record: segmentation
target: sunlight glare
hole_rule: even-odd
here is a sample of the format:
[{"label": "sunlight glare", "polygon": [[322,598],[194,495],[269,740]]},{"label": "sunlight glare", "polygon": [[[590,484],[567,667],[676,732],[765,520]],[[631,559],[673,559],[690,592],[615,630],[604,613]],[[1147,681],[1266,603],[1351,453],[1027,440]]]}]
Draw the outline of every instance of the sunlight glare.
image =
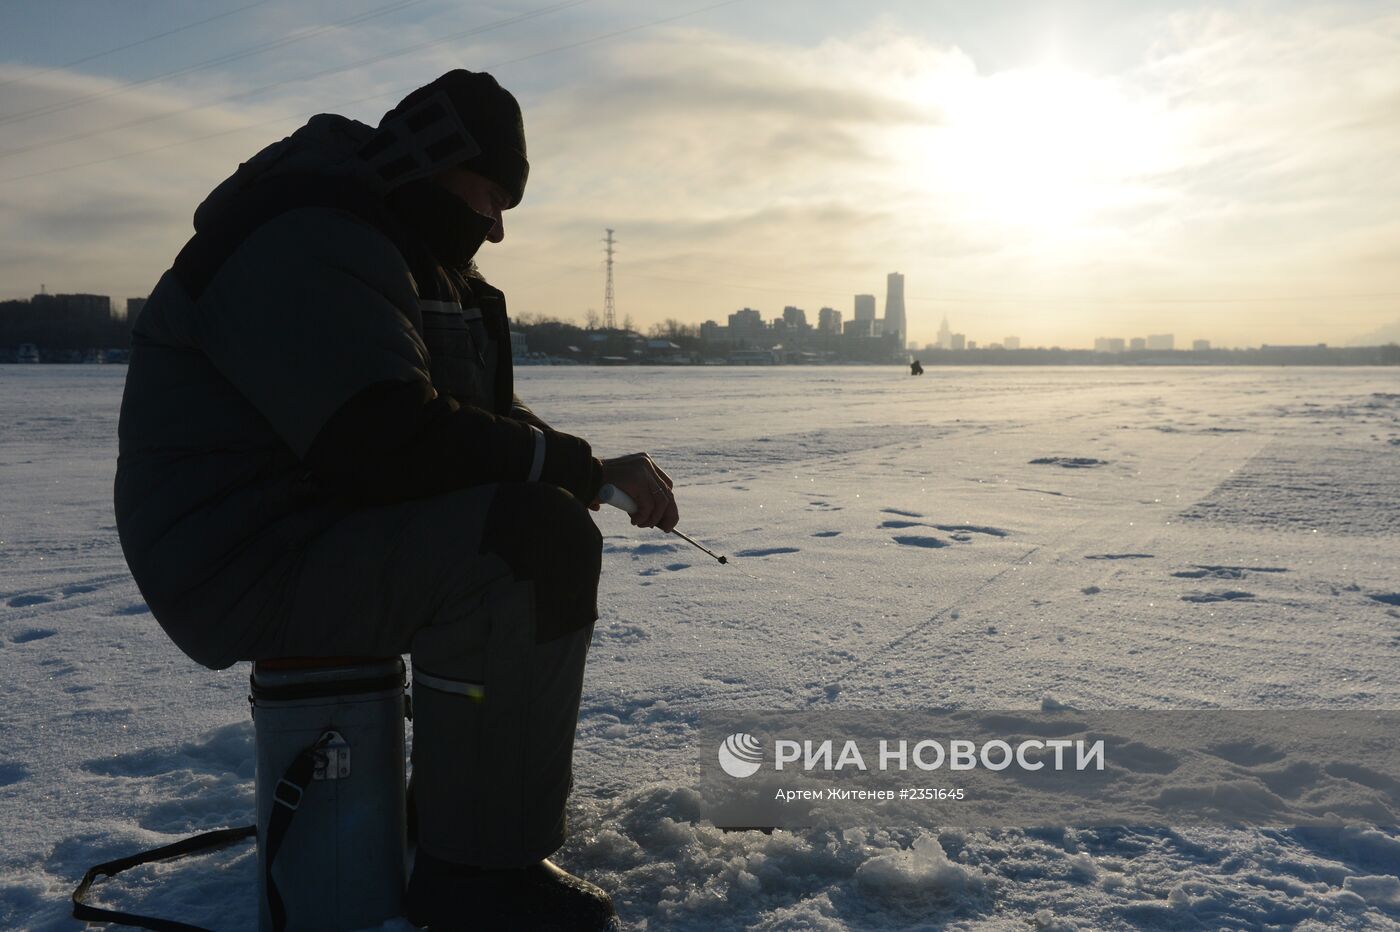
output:
[{"label": "sunlight glare", "polygon": [[1068,242],[1092,234],[1094,227],[1113,224],[1106,214],[1161,198],[1147,177],[1169,164],[1169,123],[1146,102],[1130,101],[1109,81],[1058,68],[1036,68],[1002,72],[989,76],[970,75],[944,88],[943,123],[923,136],[914,175],[945,207],[952,204],[964,222]]}]

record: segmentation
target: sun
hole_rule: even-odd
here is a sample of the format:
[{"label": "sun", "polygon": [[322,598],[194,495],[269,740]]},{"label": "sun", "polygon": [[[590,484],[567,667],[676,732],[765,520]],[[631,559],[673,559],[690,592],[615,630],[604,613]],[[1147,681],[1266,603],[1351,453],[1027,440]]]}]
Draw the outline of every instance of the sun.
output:
[{"label": "sun", "polygon": [[913,152],[912,176],[945,209],[955,210],[960,220],[981,227],[1069,240],[1088,234],[1114,212],[1154,198],[1149,176],[1165,164],[1170,130],[1149,101],[1131,99],[1115,81],[1052,66],[966,76],[964,80],[942,86],[938,106],[942,118],[927,130]]}]

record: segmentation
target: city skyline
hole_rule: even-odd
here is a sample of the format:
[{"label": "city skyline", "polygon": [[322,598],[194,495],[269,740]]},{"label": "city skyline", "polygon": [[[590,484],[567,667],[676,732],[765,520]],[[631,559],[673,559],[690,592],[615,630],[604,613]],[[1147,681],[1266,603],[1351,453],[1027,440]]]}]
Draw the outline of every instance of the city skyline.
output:
[{"label": "city skyline", "polygon": [[[702,320],[682,321],[672,318],[632,332],[658,335],[677,324],[689,327],[703,339],[726,341],[770,336],[774,326],[793,334],[825,334],[857,339],[887,337],[886,318],[876,314],[875,296],[868,294],[852,295],[852,316],[847,320],[840,309],[824,305],[810,318],[805,308],[785,304],[782,311],[765,320],[762,309],[743,307],[724,316],[728,323],[721,325],[714,316]],[[1254,344],[1219,344],[1198,336],[1184,336],[1178,346],[1175,333],[1152,333],[1145,336],[1097,336],[1088,344],[1081,345],[1066,341],[1039,343],[1024,341],[1018,333],[983,339],[980,333],[953,332],[947,316],[942,319],[935,341],[902,341],[904,350],[914,353],[938,349],[959,351],[978,349],[1015,350],[1089,350],[1109,354],[1149,351],[1273,348],[1309,348],[1330,345],[1325,342],[1294,344],[1266,339]],[[130,325],[148,300],[144,297],[122,298],[105,294],[52,292],[45,290],[26,299],[0,299],[0,329],[15,329],[15,312],[29,304],[29,310],[21,313],[23,320],[42,320],[52,317],[48,324],[61,326],[83,319],[90,324],[101,318]],[[579,319],[557,315],[524,315],[519,321],[527,326],[551,319],[590,331],[610,329],[596,318]],[[43,339],[8,340],[0,333],[0,349],[14,349],[16,344],[43,343]],[[903,285],[903,275],[891,272],[886,280]],[[1376,346],[1400,342],[1391,340],[1353,346]],[[631,329],[620,323],[618,329],[625,332]]]},{"label": "city skyline", "polygon": [[874,292],[890,268],[905,273],[909,338],[930,343],[945,312],[1033,343],[1088,343],[1106,333],[1190,332],[1217,344],[1373,342],[1400,331],[1400,179],[1389,169],[1400,155],[1391,95],[1400,82],[1400,16],[1380,2],[1209,5],[1195,2],[958,5],[891,2],[869,5],[635,3],[537,8],[510,0],[485,11],[444,2],[225,6],[209,24],[171,0],[131,8],[61,0],[10,10],[0,45],[0,236],[0,297],[27,297],[44,281],[52,290],[143,295],[188,238],[194,206],[241,162],[321,110],[372,122],[403,93],[453,66],[491,69],[521,99],[530,143],[531,181],[521,206],[506,217],[506,241],[482,251],[482,270],[511,295],[512,311],[578,317],[603,303],[599,228],[617,229],[616,308],[643,327],[668,318],[700,319],[741,306],[847,306],[847,294]]}]

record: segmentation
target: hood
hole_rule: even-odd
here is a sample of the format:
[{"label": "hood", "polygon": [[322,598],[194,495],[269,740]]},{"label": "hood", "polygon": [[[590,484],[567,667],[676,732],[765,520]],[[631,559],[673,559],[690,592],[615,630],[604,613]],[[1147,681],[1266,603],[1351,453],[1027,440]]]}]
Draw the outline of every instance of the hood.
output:
[{"label": "hood", "polygon": [[195,211],[193,224],[197,232],[207,228],[250,188],[266,179],[281,175],[322,175],[363,184],[367,192],[381,197],[464,162],[482,151],[457,118],[445,94],[437,93],[385,118],[377,128],[334,114],[318,114],[291,135],[267,147],[239,166],[236,172],[217,186]]},{"label": "hood", "polygon": [[375,131],[372,127],[338,115],[320,114],[289,136],[268,146],[240,165],[232,175],[219,184],[197,208],[194,215],[194,230],[201,232],[210,227],[238,199],[260,181],[283,174],[314,174],[340,177],[349,180],[359,180],[385,194],[384,189],[372,170],[355,154]]}]

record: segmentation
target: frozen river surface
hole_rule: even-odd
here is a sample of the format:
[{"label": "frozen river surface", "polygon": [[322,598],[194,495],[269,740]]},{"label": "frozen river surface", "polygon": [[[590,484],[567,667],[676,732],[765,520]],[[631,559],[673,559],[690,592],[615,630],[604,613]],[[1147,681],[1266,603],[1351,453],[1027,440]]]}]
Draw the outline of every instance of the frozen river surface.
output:
[{"label": "frozen river surface", "polygon": [[[629,929],[1116,928],[1396,928],[1400,923],[1400,831],[1361,824],[1309,830],[1183,829],[922,830],[871,826],[839,832],[721,833],[694,819],[692,728],[703,709],[1111,709],[1400,709],[1400,372],[1394,369],[933,369],[917,380],[890,368],[522,369],[518,392],[550,423],[589,438],[602,456],[648,449],[676,481],[683,529],[733,561],[722,567],[670,536],[633,529],[618,511],[600,512],[605,574],[579,729],[572,837],[558,860],[612,890]],[[122,367],[0,366],[0,806],[0,928],[68,928],[66,896],[88,865],[197,831],[251,821],[253,794],[246,663],[214,673],[189,662],[163,637],[126,572],[110,512]],[[108,903],[223,929],[253,926],[254,855],[247,845],[203,859],[137,871],[102,888]]]}]

